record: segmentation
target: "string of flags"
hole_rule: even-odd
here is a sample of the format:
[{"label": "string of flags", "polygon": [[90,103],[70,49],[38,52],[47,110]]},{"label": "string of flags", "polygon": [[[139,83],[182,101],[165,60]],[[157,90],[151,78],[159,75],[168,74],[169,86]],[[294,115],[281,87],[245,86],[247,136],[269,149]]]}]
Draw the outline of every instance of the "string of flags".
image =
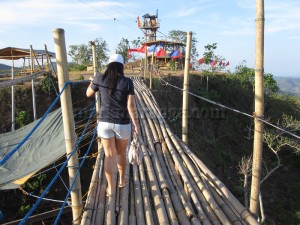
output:
[{"label": "string of flags", "polygon": [[[182,55],[179,49],[176,49],[171,52],[172,53],[167,54],[163,48],[164,46],[163,44],[157,45],[155,44],[151,45],[147,50],[147,46],[148,45],[144,44],[137,48],[128,49],[127,56],[128,60],[130,57],[130,53],[133,52],[145,53],[147,52],[151,53],[152,52],[156,52],[156,57],[168,56],[172,59],[182,58]],[[228,62],[222,61],[218,61],[218,59],[212,60],[212,58],[209,62],[209,64],[213,67],[217,65],[222,66],[229,66],[231,62],[227,61]],[[198,64],[200,65],[204,63],[205,63],[205,58],[201,58],[198,60]]]},{"label": "string of flags", "polygon": [[171,59],[181,58],[182,56],[180,50],[177,49],[172,51],[171,53],[167,54],[163,48],[164,46],[163,44],[157,45],[154,44],[154,45],[149,46],[148,50],[147,51],[147,46],[144,44],[137,48],[128,49],[127,56],[128,60],[130,57],[130,53],[133,52],[146,53],[146,51],[151,52],[156,52],[156,57],[160,57],[165,56],[167,55],[171,57]]},{"label": "string of flags", "polygon": [[[218,66],[229,66],[230,64],[230,62],[229,61],[225,62],[221,61],[217,62],[219,61],[216,59],[214,60],[210,60],[210,64],[212,67],[218,64],[220,65]],[[198,61],[199,66],[200,65],[204,63],[205,63],[205,59],[204,58],[200,58]]]}]

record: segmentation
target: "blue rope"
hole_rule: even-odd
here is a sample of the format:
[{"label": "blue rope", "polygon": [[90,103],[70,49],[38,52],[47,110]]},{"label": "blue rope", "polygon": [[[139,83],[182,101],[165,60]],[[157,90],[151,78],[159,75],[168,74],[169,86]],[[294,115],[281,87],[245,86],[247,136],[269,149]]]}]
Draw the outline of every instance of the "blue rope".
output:
[{"label": "blue rope", "polygon": [[70,194],[72,190],[78,175],[79,175],[79,172],[87,156],[92,146],[94,140],[97,133],[97,127],[96,127],[93,135],[92,140],[86,153],[84,156],[84,157],[77,171],[76,172],[76,173],[72,182],[69,189],[64,201],[58,214],[54,223],[54,225],[56,225],[59,221],[59,219],[62,213],[67,201]]},{"label": "blue rope", "polygon": [[43,116],[33,128],[21,142],[10,152],[0,161],[0,166],[4,166],[3,165],[14,153],[18,151],[21,146],[25,143],[34,132],[44,120],[51,110],[55,105],[59,99],[60,95],[62,94],[64,90],[70,83],[71,82],[66,82],[63,87],[61,91]]},{"label": "blue rope", "polygon": [[[43,192],[39,198],[35,203],[33,206],[22,220],[19,224],[22,225],[24,225],[27,220],[31,214],[35,211],[37,207],[44,197],[56,180],[59,176],[63,170],[67,165],[68,162],[72,156],[76,151],[81,141],[85,131],[84,131],[81,136],[79,140],[77,142],[74,148],[67,158],[67,159],[62,166],[58,172],[54,177],[52,180]],[[85,129],[86,130],[88,124],[89,124],[91,116],[90,115],[89,121],[88,121],[86,126]],[[94,109],[91,114],[92,116],[94,112]],[[94,107],[95,109],[95,106]]]}]

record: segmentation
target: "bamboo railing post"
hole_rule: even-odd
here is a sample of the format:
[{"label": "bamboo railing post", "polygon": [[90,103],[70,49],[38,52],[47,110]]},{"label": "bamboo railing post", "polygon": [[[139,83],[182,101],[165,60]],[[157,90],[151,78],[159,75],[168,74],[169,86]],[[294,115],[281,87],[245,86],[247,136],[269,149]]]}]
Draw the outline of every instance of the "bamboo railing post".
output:
[{"label": "bamboo railing post", "polygon": [[184,75],[183,94],[182,114],[182,141],[186,144],[188,144],[188,101],[189,81],[189,70],[190,58],[191,46],[192,32],[188,32],[187,35],[187,42],[186,49],[185,62]]},{"label": "bamboo railing post", "polygon": [[[11,130],[14,131],[15,129],[15,93],[14,84],[12,84],[11,88],[11,92],[12,108],[12,121]],[[13,82],[14,79],[14,60],[12,57],[12,63],[11,74],[11,78]],[[12,55],[12,52],[11,53]]]},{"label": "bamboo railing post", "polygon": [[[63,119],[65,138],[67,157],[71,153],[75,145],[76,140],[75,127],[72,102],[71,95],[71,88],[72,87],[68,86],[61,95],[61,104]],[[64,31],[63,29],[58,28],[53,31],[56,54],[56,58],[58,77],[59,89],[61,91],[66,82],[69,82],[69,78],[68,69],[66,49]],[[82,210],[83,208],[81,188],[80,179],[79,173],[71,192],[71,197],[73,220],[73,224],[78,225],[80,224]],[[75,176],[77,169],[79,168],[78,155],[77,150],[72,156],[68,162],[69,182],[71,183]]]},{"label": "bamboo railing post", "polygon": [[[36,112],[36,97],[35,93],[34,78],[31,80],[32,86],[32,92],[33,108],[33,117],[35,121],[37,119]],[[34,72],[34,56],[32,45],[30,45],[30,52],[31,68],[31,74],[35,73]]]},{"label": "bamboo railing post", "polygon": [[258,118],[263,118],[264,114],[264,80],[263,82],[264,74],[264,0],[256,0],[256,53],[255,84],[255,111],[254,113],[256,118],[254,118],[254,142],[253,151],[252,174],[251,190],[250,201],[250,212],[256,216],[258,215],[259,201],[260,184],[261,172],[262,156],[263,148],[263,122]]}]

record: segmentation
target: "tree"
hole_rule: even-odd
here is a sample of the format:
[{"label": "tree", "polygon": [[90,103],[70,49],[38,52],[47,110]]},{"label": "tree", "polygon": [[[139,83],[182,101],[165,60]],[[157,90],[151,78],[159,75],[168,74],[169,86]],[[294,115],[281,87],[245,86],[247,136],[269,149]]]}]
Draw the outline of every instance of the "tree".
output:
[{"label": "tree", "polygon": [[95,41],[96,52],[97,62],[97,68],[99,68],[101,70],[106,62],[107,62],[109,57],[108,56],[107,51],[108,53],[108,45],[106,41],[101,38],[96,38]]},{"label": "tree", "polygon": [[88,46],[89,45],[83,44],[79,44],[81,45],[70,45],[69,48],[70,49],[68,53],[68,54],[72,59],[74,64],[75,63],[77,65],[81,65],[90,63],[91,57],[91,52]]},{"label": "tree", "polygon": [[122,38],[117,47],[117,52],[122,55],[124,60],[124,64],[127,63],[128,60],[127,55],[128,49],[130,48],[128,39]]},{"label": "tree", "polygon": [[[300,122],[292,117],[293,116],[283,115],[280,122],[279,120],[276,125],[279,127],[283,127],[283,129],[265,128],[263,135],[263,140],[266,145],[271,152],[275,155],[276,161],[270,161],[264,160],[264,167],[265,169],[262,173],[262,178],[260,181],[260,186],[276,171],[282,166],[281,159],[279,155],[280,152],[285,149],[289,149],[293,150],[295,154],[300,154],[300,143],[288,133],[299,133],[300,129]],[[250,157],[241,158],[242,160],[238,166],[239,173],[244,175],[244,196],[245,206],[248,206],[248,180],[251,173],[251,162],[252,158]],[[261,193],[259,195],[261,218],[261,222],[263,222],[265,218]]]},{"label": "tree", "polygon": [[[171,30],[169,33],[169,38],[174,39],[172,40],[184,43],[188,42],[187,41],[187,32],[178,30]],[[193,34],[191,42],[191,63],[194,64],[197,62],[197,59],[199,55],[196,46],[197,42],[198,42],[196,37],[196,33],[193,32]]]},{"label": "tree", "polygon": [[[252,86],[254,92],[255,82],[255,71],[253,68],[249,68],[245,65],[246,61],[244,60],[234,69],[236,69],[235,73],[234,73],[242,83],[246,85],[249,84]],[[264,86],[265,94],[269,95],[270,94],[274,94],[278,92],[279,90],[279,88],[276,81],[271,73],[264,73]]]},{"label": "tree", "polygon": [[207,78],[207,82],[206,91],[208,91],[208,83],[209,77],[212,73],[214,69],[214,66],[211,66],[212,61],[218,60],[217,59],[215,55],[214,51],[217,47],[217,43],[212,43],[214,44],[209,44],[205,46],[204,45],[205,50],[203,54],[205,68],[203,69],[203,73]]}]

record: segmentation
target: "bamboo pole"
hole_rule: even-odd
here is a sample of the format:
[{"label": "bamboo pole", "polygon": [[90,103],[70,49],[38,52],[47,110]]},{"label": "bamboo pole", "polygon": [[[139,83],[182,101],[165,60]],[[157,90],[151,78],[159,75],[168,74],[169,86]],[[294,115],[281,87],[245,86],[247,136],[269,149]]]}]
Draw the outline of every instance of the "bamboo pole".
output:
[{"label": "bamboo pole", "polygon": [[137,223],[139,225],[145,225],[144,210],[142,198],[141,188],[139,178],[138,170],[138,166],[136,165],[134,165],[132,166],[133,170],[133,180],[134,188],[135,206],[135,211]]},{"label": "bamboo pole", "polygon": [[255,114],[254,123],[254,141],[253,152],[252,175],[251,189],[250,202],[250,212],[258,217],[260,184],[261,174],[262,155],[263,149],[263,122],[256,118],[264,118],[264,80],[263,82],[264,74],[264,0],[256,0],[256,53],[255,84],[255,109],[254,116]]},{"label": "bamboo pole", "polygon": [[83,215],[81,223],[81,225],[87,225],[92,224],[92,219],[95,212],[95,208],[97,201],[97,192],[98,186],[100,186],[102,170],[103,169],[103,165],[104,151],[99,149],[95,164],[93,173],[89,189],[89,192],[87,197]]},{"label": "bamboo pole", "polygon": [[[14,84],[12,84],[11,87],[11,93],[12,107],[11,105],[12,113],[12,119],[11,130],[14,131],[15,129],[15,93]],[[14,60],[12,56],[12,60],[11,77],[12,81],[14,81]],[[11,51],[11,55],[13,55],[12,49]]]},{"label": "bamboo pole", "polygon": [[[126,185],[126,186],[122,188],[119,192],[120,193],[119,197],[120,205],[120,211],[118,217],[118,224],[121,225],[128,225],[129,206],[130,202],[129,201],[130,185]],[[129,172],[130,174],[130,167],[128,164],[128,159],[125,173],[125,177],[128,182],[130,179]]]},{"label": "bamboo pole", "polygon": [[[31,80],[32,86],[32,92],[33,108],[33,117],[35,121],[37,119],[36,110],[36,97],[35,93],[34,78]],[[30,51],[31,67],[31,76],[34,72],[34,54],[33,52],[32,45],[30,45]]]},{"label": "bamboo pole", "polygon": [[186,144],[188,144],[188,101],[189,81],[189,70],[190,58],[191,46],[192,32],[187,32],[187,42],[186,49],[185,62],[184,75],[183,94],[182,113],[182,141]]},{"label": "bamboo pole", "polygon": [[[75,146],[76,136],[75,131],[75,127],[73,111],[71,95],[71,89],[69,85],[64,91],[61,96],[61,105],[63,117],[63,121],[64,127],[66,148],[67,156],[70,154]],[[54,40],[56,52],[56,57],[58,76],[59,88],[61,91],[66,82],[69,82],[68,66],[67,59],[65,40],[64,30],[59,28],[53,31]],[[73,224],[78,225],[80,224],[82,209],[83,208],[82,199],[80,179],[80,175],[78,174],[71,192],[72,211],[73,219]],[[68,162],[69,180],[70,184],[72,182],[75,176],[76,172],[79,167],[78,158],[78,154],[76,150]]]}]

